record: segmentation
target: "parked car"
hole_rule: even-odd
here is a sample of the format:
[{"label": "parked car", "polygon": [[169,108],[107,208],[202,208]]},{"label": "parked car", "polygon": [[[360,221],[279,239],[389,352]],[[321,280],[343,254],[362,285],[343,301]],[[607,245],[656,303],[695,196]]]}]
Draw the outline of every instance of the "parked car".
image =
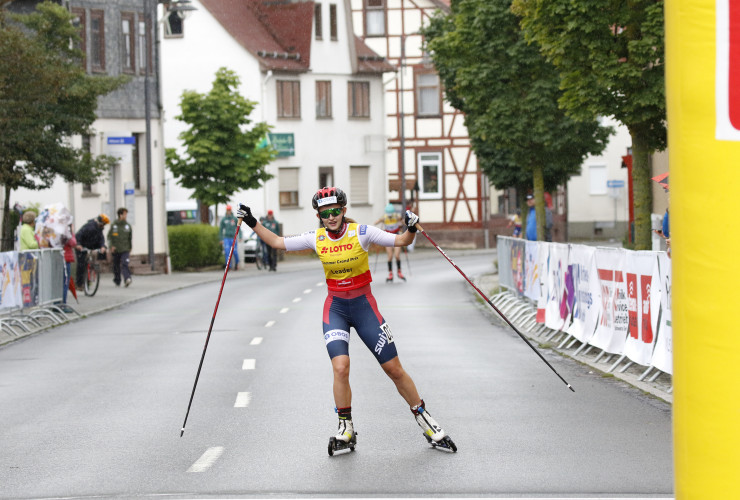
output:
[{"label": "parked car", "polygon": [[256,261],[260,248],[260,241],[258,237],[254,231],[252,231],[251,234],[246,235],[245,239],[243,240],[244,256],[244,263],[253,263]]}]

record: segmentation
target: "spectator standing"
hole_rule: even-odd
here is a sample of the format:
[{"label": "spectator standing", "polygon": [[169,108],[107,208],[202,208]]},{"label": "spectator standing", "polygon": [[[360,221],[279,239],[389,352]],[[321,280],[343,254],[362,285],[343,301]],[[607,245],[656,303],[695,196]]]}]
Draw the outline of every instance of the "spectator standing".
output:
[{"label": "spectator standing", "polygon": [[517,208],[517,210],[513,217],[509,222],[508,227],[514,227],[513,234],[512,232],[512,237],[517,238],[521,238],[522,234],[521,210]]},{"label": "spectator standing", "polygon": [[63,246],[63,253],[65,265],[65,270],[63,282],[63,303],[67,304],[67,297],[71,275],[71,265],[75,260],[75,255],[74,250],[77,244],[77,242],[71,224],[68,227],[67,232],[60,237],[60,240]]},{"label": "spectator standing", "polygon": [[26,210],[22,216],[22,225],[20,231],[19,242],[21,251],[28,250],[39,249],[39,244],[35,234],[35,227],[36,213],[31,210]]},{"label": "spectator standing", "polygon": [[130,263],[130,252],[132,248],[132,229],[127,220],[128,209],[122,207],[117,210],[117,220],[112,223],[108,232],[107,236],[113,259],[113,264],[114,282],[117,287],[120,286],[123,276],[123,281],[126,287],[130,285],[132,281],[129,265]]},{"label": "spectator standing", "polygon": [[[267,216],[260,219],[261,224],[273,233],[280,236],[280,227],[279,222],[275,219],[273,210],[268,210]],[[260,241],[263,246],[263,255],[267,256],[269,268],[270,271],[276,271],[277,261],[277,250],[269,246],[264,241]]]},{"label": "spectator standing", "polygon": [[231,252],[232,245],[235,245],[233,255],[234,269],[238,271],[239,256],[238,247],[238,243],[234,241],[237,228],[237,218],[233,215],[231,205],[226,205],[226,214],[221,220],[219,226],[220,237],[224,251],[225,259],[225,266],[229,261],[229,255]]},{"label": "spectator standing", "polygon": [[537,241],[537,226],[534,196],[531,194],[526,195],[526,203],[529,208],[527,216],[526,225],[526,239],[532,241]]},{"label": "spectator standing", "polygon": [[101,214],[95,218],[88,220],[78,231],[75,236],[77,241],[76,250],[77,265],[76,270],[76,284],[78,288],[84,288],[85,273],[86,253],[84,249],[91,250],[99,250],[101,255],[104,256],[106,252],[105,238],[103,231],[105,225],[109,224],[110,220],[106,214]]}]

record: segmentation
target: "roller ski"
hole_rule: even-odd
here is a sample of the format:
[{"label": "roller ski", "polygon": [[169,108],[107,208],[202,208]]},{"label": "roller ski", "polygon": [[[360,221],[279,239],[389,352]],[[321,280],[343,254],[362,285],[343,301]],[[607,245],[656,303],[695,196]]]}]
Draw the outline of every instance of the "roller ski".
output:
[{"label": "roller ski", "polygon": [[386,279],[386,283],[393,282],[394,277],[392,271],[390,271]]},{"label": "roller ski", "polygon": [[328,452],[329,456],[333,456],[335,451],[341,451],[347,449],[354,452],[357,441],[356,436],[358,435],[354,430],[353,423],[350,416],[348,417],[344,415],[343,409],[337,411],[340,414],[337,434],[329,439]]},{"label": "roller ski", "polygon": [[457,448],[455,444],[436,421],[425,409],[423,399],[421,404],[411,408],[417,423],[421,427],[424,436],[433,448],[440,448],[456,452]]},{"label": "roller ski", "polygon": [[397,272],[397,277],[401,280],[405,282],[406,280],[406,279],[401,270],[399,268]]}]

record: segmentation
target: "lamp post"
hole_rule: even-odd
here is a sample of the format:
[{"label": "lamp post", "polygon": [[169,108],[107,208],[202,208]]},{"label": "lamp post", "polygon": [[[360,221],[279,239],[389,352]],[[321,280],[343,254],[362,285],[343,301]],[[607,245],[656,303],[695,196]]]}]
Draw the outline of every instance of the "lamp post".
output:
[{"label": "lamp post", "polygon": [[[145,57],[145,119],[146,153],[146,166],[147,190],[146,194],[147,204],[148,246],[148,258],[152,271],[155,271],[154,249],[153,193],[152,186],[152,158],[151,135],[151,96],[150,85],[151,63],[151,46]],[[149,33],[153,33],[154,47],[156,47],[154,58],[157,63],[157,70],[158,74],[159,47],[158,22],[152,22],[156,20],[156,9],[158,3],[163,3],[168,13],[175,12],[182,19],[196,9],[192,4],[191,0],[177,0],[166,2],[159,0],[143,0],[143,6],[146,22],[146,28]]]}]

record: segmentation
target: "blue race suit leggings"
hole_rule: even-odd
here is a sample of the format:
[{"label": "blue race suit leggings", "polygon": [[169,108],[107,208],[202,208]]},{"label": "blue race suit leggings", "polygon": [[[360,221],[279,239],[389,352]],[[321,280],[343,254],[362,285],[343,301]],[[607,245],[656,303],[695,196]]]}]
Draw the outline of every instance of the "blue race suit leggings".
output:
[{"label": "blue race suit leggings", "polygon": [[378,309],[376,301],[370,290],[369,284],[357,289],[346,291],[330,291],[325,301],[323,313],[323,328],[326,345],[330,358],[349,354],[349,331],[352,326],[363,342],[373,354],[381,365],[397,356],[397,352],[393,338],[389,328]]}]

